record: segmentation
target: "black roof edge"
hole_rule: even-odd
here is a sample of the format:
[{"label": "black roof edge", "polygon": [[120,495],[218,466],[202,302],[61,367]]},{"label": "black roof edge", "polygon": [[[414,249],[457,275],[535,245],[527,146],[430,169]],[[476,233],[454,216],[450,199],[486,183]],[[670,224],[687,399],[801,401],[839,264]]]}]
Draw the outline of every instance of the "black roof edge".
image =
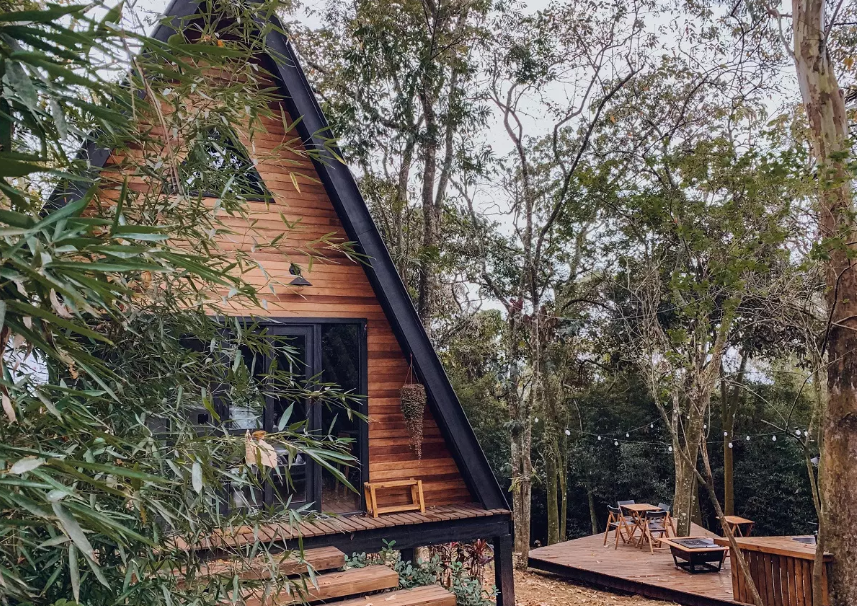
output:
[{"label": "black roof edge", "polygon": [[[321,152],[311,160],[349,237],[369,259],[369,265],[365,267],[367,276],[403,351],[412,358],[417,373],[425,385],[436,421],[472,495],[487,509],[508,508],[507,500],[493,473],[438,357],[429,339],[349,168],[337,159],[338,149],[330,148],[323,133],[330,134],[330,129],[293,48],[276,16],[272,15],[266,45],[278,55],[269,54],[276,67],[275,74],[283,88],[284,105],[292,117],[298,116],[297,130],[305,144]],[[153,36],[165,41],[181,23],[181,19],[196,12],[200,4],[199,0],[172,0],[163,16],[173,18],[170,24],[160,23]],[[110,153],[91,142],[79,152],[88,157],[93,171],[103,167]],[[75,199],[69,190],[60,194],[63,204]]]}]

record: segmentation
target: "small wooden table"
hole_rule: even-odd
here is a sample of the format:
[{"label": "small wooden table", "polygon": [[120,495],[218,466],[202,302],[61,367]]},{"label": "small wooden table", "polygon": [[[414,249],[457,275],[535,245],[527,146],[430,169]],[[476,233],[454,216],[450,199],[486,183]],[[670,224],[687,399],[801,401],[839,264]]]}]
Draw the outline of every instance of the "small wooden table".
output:
[{"label": "small wooden table", "polygon": [[676,566],[692,574],[704,572],[720,572],[729,548],[719,546],[711,538],[703,537],[668,538],[662,538],[660,542],[669,546]]},{"label": "small wooden table", "polygon": [[739,516],[728,515],[723,518],[735,537],[750,537],[754,525],[754,521]]},{"label": "small wooden table", "polygon": [[635,503],[637,504],[621,505],[620,508],[624,512],[626,511],[630,513],[634,523],[627,541],[631,542],[638,528],[643,533],[644,516],[647,511],[660,511],[659,507],[646,503]]},{"label": "small wooden table", "polygon": [[[377,519],[380,514],[413,511],[419,511],[425,514],[425,505],[424,501],[422,480],[412,478],[407,480],[399,480],[383,482],[366,482],[364,485],[364,491],[366,502],[367,512]],[[400,505],[381,506],[378,504],[377,493],[380,490],[392,489],[390,488],[408,488],[410,493],[411,503]]]}]

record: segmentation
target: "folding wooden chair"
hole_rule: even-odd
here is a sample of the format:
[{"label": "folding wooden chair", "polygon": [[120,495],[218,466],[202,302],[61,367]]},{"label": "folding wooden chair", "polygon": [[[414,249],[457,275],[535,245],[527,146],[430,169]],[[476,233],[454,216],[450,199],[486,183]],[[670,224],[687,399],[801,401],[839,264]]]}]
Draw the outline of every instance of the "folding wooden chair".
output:
[{"label": "folding wooden chair", "polygon": [[621,536],[623,543],[628,543],[626,536],[630,527],[631,523],[626,520],[623,513],[619,508],[615,508],[608,505],[608,515],[607,526],[605,532],[603,544],[605,547],[610,530],[615,531],[615,544],[614,549],[618,549],[618,541]]},{"label": "folding wooden chair", "polygon": [[671,505],[664,503],[658,503],[659,510],[660,509],[667,512],[666,520],[668,525],[672,532],[672,536],[676,536],[674,521],[671,515]]},{"label": "folding wooden chair", "polygon": [[660,548],[660,539],[669,537],[667,521],[668,512],[664,511],[647,511],[643,519],[643,533],[639,542],[639,547],[642,547],[645,542],[649,543],[651,553],[654,554],[654,543],[658,542]]},{"label": "folding wooden chair", "polygon": [[628,505],[632,505],[636,504],[635,500],[623,500],[617,502],[618,507],[623,517],[625,517],[627,525],[630,529],[630,532],[628,536],[628,541],[632,540],[636,531],[637,525],[636,520],[633,514],[629,516],[627,512],[623,508],[623,506]]}]

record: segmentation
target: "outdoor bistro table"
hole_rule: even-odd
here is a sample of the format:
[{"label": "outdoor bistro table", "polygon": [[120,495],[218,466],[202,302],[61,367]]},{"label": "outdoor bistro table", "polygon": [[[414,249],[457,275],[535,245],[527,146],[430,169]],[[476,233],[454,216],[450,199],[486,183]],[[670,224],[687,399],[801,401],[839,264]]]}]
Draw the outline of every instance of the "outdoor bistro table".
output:
[{"label": "outdoor bistro table", "polygon": [[742,537],[746,537],[750,536],[754,525],[754,521],[738,516],[728,515],[723,517],[735,536]]},{"label": "outdoor bistro table", "polygon": [[681,538],[661,539],[661,543],[669,546],[676,566],[693,574],[701,572],[720,572],[728,548],[717,545],[713,539],[704,537],[689,537]]},{"label": "outdoor bistro table", "polygon": [[625,512],[629,512],[634,523],[629,538],[628,536],[629,543],[633,538],[638,528],[643,533],[643,525],[645,522],[645,513],[649,511],[660,511],[659,507],[646,503],[636,503],[638,504],[621,505],[620,508]]}]

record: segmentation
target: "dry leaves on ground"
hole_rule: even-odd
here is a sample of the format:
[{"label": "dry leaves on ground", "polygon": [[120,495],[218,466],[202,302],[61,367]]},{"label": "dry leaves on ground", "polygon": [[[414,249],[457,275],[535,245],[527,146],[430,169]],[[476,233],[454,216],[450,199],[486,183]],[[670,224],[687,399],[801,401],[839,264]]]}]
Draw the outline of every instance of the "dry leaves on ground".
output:
[{"label": "dry leaves on ground", "polygon": [[516,571],[515,578],[516,606],[670,606],[665,602],[648,599],[633,595],[621,595],[573,584],[553,575],[531,571],[524,572]]}]

